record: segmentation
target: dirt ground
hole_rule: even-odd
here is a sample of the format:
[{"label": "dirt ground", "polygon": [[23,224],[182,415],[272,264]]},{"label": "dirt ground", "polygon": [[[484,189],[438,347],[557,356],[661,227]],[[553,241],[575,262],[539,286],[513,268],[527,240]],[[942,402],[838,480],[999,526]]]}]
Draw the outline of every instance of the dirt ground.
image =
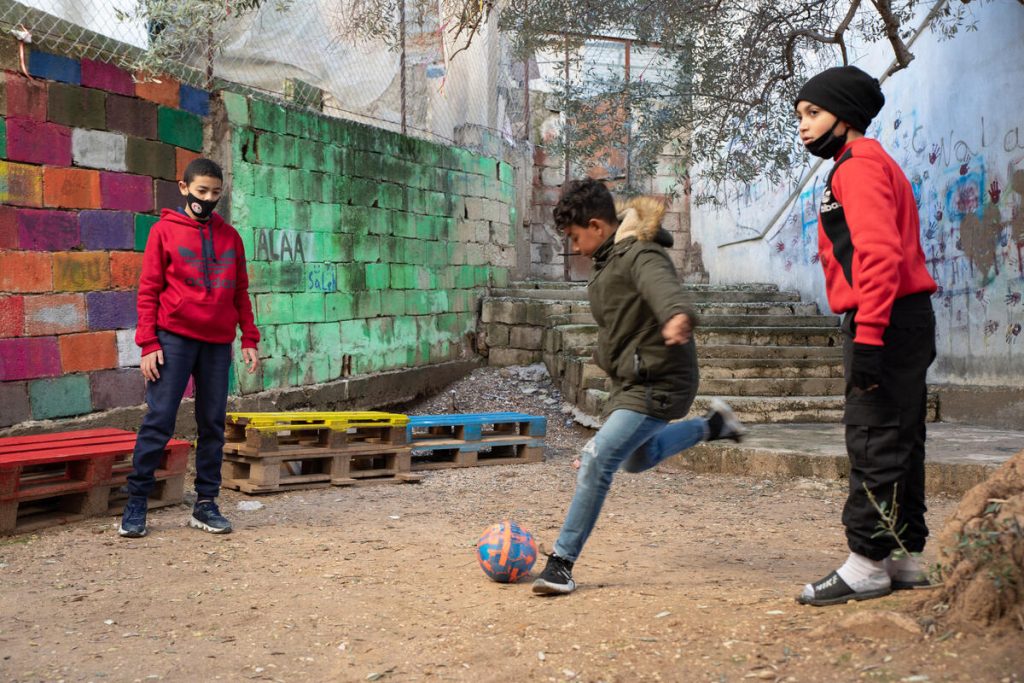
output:
[{"label": "dirt ground", "polygon": [[[865,681],[1024,681],[1024,632],[1007,627],[986,632],[934,629],[929,616],[913,609],[924,591],[906,592],[875,601],[823,609],[798,606],[793,599],[803,584],[824,575],[846,556],[839,520],[844,494],[842,483],[702,476],[667,468],[617,477],[600,522],[574,572],[581,588],[569,597],[533,597],[528,582],[505,586],[488,581],[477,565],[474,550],[480,532],[495,521],[511,517],[531,529],[543,547],[550,550],[575,485],[570,459],[591,433],[566,421],[549,386],[482,369],[442,394],[407,409],[414,413],[521,409],[550,415],[547,463],[430,472],[420,484],[310,490],[257,497],[225,492],[220,503],[235,525],[235,533],[218,538],[183,526],[189,509],[181,506],[152,511],[148,538],[119,539],[114,518],[101,518],[0,541],[0,681],[368,681]],[[936,534],[956,501],[930,500],[929,522]],[[255,499],[265,507],[240,511],[238,503]]]}]

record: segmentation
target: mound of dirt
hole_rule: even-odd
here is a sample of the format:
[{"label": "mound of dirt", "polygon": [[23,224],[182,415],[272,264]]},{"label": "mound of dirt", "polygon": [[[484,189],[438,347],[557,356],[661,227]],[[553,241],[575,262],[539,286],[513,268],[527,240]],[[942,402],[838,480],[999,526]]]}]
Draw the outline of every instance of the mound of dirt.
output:
[{"label": "mound of dirt", "polygon": [[938,614],[940,620],[953,623],[986,626],[1005,621],[1015,628],[1024,629],[1024,450],[1007,461],[986,480],[969,491],[960,503],[940,534],[942,587],[923,604],[932,614]]}]

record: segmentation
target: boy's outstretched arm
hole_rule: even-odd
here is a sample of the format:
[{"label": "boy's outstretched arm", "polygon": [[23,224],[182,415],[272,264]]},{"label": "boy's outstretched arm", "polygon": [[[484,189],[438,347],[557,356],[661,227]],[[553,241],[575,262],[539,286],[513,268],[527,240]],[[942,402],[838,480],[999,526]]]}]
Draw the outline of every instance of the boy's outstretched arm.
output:
[{"label": "boy's outstretched arm", "polygon": [[661,326],[661,332],[666,344],[671,346],[688,343],[696,320],[691,308],[685,299],[676,270],[665,252],[651,251],[643,251],[633,262],[631,272],[635,284],[645,302],[651,309]]}]

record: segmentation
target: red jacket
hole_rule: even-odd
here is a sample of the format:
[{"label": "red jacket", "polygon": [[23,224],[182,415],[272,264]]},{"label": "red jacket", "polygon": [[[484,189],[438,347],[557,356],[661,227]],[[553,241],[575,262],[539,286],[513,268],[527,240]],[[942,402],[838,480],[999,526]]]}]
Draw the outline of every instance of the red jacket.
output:
[{"label": "red jacket", "polygon": [[152,227],[145,249],[137,299],[138,319],[136,342],[144,356],[160,349],[156,331],[160,329],[193,339],[213,343],[231,343],[236,339],[236,327],[241,327],[243,348],[256,347],[261,335],[255,325],[249,296],[244,247],[236,230],[215,213],[205,225],[178,211],[163,208],[160,220]]},{"label": "red jacket", "polygon": [[836,157],[837,162],[823,196],[819,216],[819,258],[824,269],[828,301],[833,312],[841,313],[856,309],[856,342],[881,346],[894,300],[915,293],[936,291],[937,287],[926,267],[925,257],[920,244],[918,211],[911,186],[901,169],[875,139],[860,138],[846,144]]}]

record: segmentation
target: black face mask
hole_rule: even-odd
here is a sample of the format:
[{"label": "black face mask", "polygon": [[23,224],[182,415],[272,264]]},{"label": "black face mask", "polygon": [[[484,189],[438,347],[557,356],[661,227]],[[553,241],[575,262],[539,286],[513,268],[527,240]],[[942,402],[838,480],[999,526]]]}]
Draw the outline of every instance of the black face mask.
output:
[{"label": "black face mask", "polygon": [[220,199],[214,200],[204,200],[196,197],[189,192],[186,197],[186,204],[189,209],[197,220],[204,221],[209,219],[218,203]]},{"label": "black face mask", "polygon": [[814,140],[805,144],[808,151],[813,155],[826,159],[834,158],[836,154],[840,151],[846,142],[847,138],[846,132],[841,136],[835,135],[834,131],[839,122],[837,121],[827,133]]}]

